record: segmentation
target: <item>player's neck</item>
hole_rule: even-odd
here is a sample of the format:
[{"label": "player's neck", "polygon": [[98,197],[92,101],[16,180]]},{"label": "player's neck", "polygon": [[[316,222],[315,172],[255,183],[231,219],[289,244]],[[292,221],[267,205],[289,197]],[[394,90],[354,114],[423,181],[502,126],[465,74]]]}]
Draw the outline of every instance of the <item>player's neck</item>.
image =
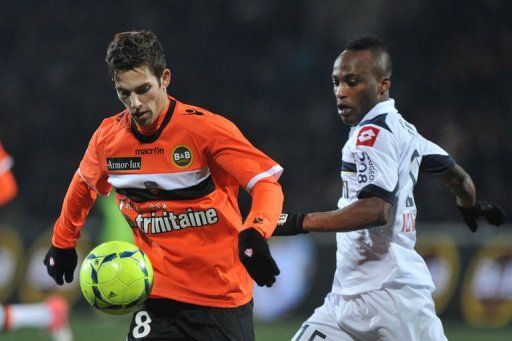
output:
[{"label": "player's neck", "polygon": [[141,134],[148,136],[153,135],[158,129],[162,123],[166,115],[165,115],[169,107],[170,102],[168,97],[166,100],[165,104],[163,108],[158,114],[157,118],[155,120],[151,125],[145,126],[141,126],[137,124],[137,128]]}]

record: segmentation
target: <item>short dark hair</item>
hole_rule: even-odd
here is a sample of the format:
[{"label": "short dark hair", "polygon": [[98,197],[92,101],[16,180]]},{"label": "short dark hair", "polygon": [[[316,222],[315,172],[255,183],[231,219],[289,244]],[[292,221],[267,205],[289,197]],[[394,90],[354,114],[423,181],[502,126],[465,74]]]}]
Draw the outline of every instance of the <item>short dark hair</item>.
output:
[{"label": "short dark hair", "polygon": [[376,37],[372,36],[365,36],[360,38],[349,41],[346,46],[344,50],[359,51],[368,50],[377,58],[381,58],[382,63],[382,70],[378,70],[382,77],[385,75],[391,78],[392,68],[391,58],[387,47],[382,40]]},{"label": "short dark hair", "polygon": [[153,32],[141,30],[143,31],[134,31],[117,33],[109,44],[105,61],[107,62],[110,76],[113,80],[118,72],[130,70],[142,66],[147,66],[152,73],[159,79],[162,75],[166,67],[166,61],[164,52],[161,44]]}]

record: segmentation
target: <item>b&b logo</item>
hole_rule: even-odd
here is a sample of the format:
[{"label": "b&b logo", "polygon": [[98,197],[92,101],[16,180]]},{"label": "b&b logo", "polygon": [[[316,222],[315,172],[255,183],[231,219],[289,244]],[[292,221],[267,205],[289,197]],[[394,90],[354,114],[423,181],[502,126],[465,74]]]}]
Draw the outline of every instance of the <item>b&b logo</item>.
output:
[{"label": "b&b logo", "polygon": [[369,127],[363,127],[359,132],[357,138],[356,146],[366,146],[373,147],[376,141],[378,135],[380,131],[378,128],[367,126]]},{"label": "b&b logo", "polygon": [[171,157],[174,164],[179,167],[182,168],[189,166],[191,163],[193,158],[192,153],[188,147],[183,145],[180,145],[175,147],[172,153]]}]

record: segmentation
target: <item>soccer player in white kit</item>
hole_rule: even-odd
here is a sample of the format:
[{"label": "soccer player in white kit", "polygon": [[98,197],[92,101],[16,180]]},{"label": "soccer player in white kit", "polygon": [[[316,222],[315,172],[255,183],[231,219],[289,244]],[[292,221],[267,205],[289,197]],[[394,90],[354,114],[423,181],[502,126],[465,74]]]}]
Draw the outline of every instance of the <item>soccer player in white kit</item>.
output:
[{"label": "soccer player in white kit", "polygon": [[283,213],[274,235],[291,235],[310,232],[337,232],[337,266],[331,291],[326,297],[324,302],[300,328],[292,340],[303,340],[446,340],[441,321],[436,315],[432,295],[434,285],[425,262],[414,249],[416,238],[415,222],[416,210],[413,192],[420,171],[436,176],[447,184],[456,198],[457,205],[465,221],[472,230],[476,232],[476,220],[480,215],[493,225],[501,225],[507,216],[500,207],[491,203],[476,200],[475,188],[469,175],[440,147],[421,136],[415,127],[400,115],[389,95],[391,83],[391,61],[386,46],[377,38],[366,37],[350,42],[334,63],[332,78],[338,112],[343,122],[351,127],[348,139],[342,150],[341,176],[343,187],[336,211],[312,213]]}]

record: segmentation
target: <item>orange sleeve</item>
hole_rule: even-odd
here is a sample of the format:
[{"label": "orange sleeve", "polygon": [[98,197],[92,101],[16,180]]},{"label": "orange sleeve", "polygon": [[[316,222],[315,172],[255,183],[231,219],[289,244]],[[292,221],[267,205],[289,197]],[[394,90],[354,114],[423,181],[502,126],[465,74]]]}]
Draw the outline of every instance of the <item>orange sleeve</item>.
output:
[{"label": "orange sleeve", "polygon": [[222,116],[216,115],[212,115],[209,122],[206,134],[208,138],[207,144],[209,153],[216,164],[220,166],[224,171],[237,180],[237,182],[249,192],[251,192],[254,185],[259,181],[267,177],[274,177],[277,181],[284,169],[273,160],[251,144],[234,124]]},{"label": "orange sleeve", "polygon": [[107,176],[105,160],[103,156],[103,150],[101,140],[102,125],[100,126],[93,135],[89,143],[88,147],[80,164],[78,171],[84,182],[91,188],[102,195],[106,195],[111,191],[112,187],[107,180]]},{"label": "orange sleeve", "polygon": [[16,182],[14,176],[10,170],[8,170],[0,174],[0,208],[12,200],[17,194],[18,190]]},{"label": "orange sleeve", "polygon": [[18,189],[14,176],[11,171],[11,168],[13,164],[13,159],[9,156],[0,143],[0,208],[9,202],[17,195]]},{"label": "orange sleeve", "polygon": [[271,237],[277,225],[278,219],[282,210],[284,196],[280,185],[273,177],[268,177],[256,183],[251,191],[252,201],[251,209],[243,225],[243,229],[254,228],[257,230],[267,239]]},{"label": "orange sleeve", "polygon": [[84,225],[87,215],[95,200],[97,195],[96,191],[89,187],[77,171],[72,180],[65,197],[60,215],[54,226],[54,230],[52,240],[53,245],[60,248],[70,248],[75,247],[76,242],[80,235],[80,228]]}]

